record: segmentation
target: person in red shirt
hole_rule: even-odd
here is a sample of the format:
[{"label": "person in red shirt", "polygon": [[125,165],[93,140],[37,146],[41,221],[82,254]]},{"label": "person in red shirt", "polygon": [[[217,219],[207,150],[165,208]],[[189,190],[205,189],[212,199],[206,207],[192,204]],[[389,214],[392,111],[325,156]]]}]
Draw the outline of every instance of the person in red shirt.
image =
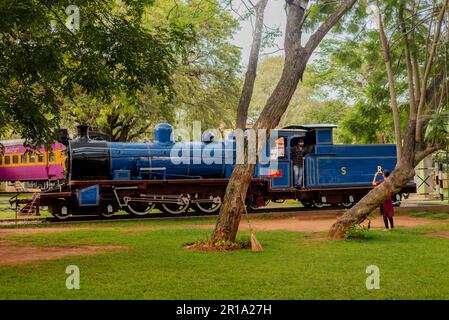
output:
[{"label": "person in red shirt", "polygon": [[[393,203],[390,196],[380,205],[380,212],[383,217],[384,222],[385,226],[385,231],[389,230],[389,223],[392,230],[393,228],[394,230],[394,208]],[[373,186],[377,186],[384,182],[386,177],[387,178],[390,174],[389,170],[384,170],[384,172],[377,172],[374,177],[373,182]],[[383,175],[383,179],[376,181],[379,175]]]}]

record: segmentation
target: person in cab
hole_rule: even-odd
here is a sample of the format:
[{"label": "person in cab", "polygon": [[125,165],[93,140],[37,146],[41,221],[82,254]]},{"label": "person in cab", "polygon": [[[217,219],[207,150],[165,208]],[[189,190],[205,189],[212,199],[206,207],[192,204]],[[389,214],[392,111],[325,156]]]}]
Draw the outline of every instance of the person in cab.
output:
[{"label": "person in cab", "polygon": [[294,183],[295,187],[299,188],[302,187],[303,178],[304,160],[305,148],[303,139],[299,140],[297,144],[292,147],[291,153],[291,157],[293,164],[294,179]]}]

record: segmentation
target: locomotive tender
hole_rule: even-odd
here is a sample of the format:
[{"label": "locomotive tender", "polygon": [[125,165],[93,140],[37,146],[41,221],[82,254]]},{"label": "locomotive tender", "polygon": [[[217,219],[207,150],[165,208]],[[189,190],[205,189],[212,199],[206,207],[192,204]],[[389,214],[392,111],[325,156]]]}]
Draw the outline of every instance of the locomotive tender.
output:
[{"label": "locomotive tender", "polygon": [[[72,215],[96,214],[111,218],[119,209],[138,216],[146,215],[156,208],[166,213],[180,214],[192,209],[206,213],[213,213],[218,211],[235,164],[236,154],[236,139],[214,141],[210,135],[200,142],[185,142],[175,143],[172,125],[162,123],[155,127],[153,143],[120,143],[89,139],[88,126],[78,126],[78,138],[71,140],[67,135],[60,140],[67,147],[67,182],[52,190],[35,195],[33,202],[35,206],[48,206],[50,212],[60,220]],[[266,151],[270,156],[270,162],[256,163],[256,169],[247,194],[247,205],[252,208],[264,206],[267,201],[282,201],[286,199],[296,199],[307,207],[321,207],[327,204],[350,206],[354,204],[372,189],[372,176],[380,169],[393,169],[396,163],[396,149],[394,145],[333,145],[333,125],[290,126],[275,131],[276,140],[271,139],[266,144]],[[302,187],[296,188],[293,184],[293,165],[291,159],[291,149],[301,138],[309,151],[304,158],[304,177]],[[415,192],[415,186],[411,184],[401,191],[405,193]],[[188,150],[188,160],[178,150]],[[224,161],[230,155],[232,162]],[[211,157],[222,161],[209,161]],[[174,162],[174,154],[179,157]]]}]

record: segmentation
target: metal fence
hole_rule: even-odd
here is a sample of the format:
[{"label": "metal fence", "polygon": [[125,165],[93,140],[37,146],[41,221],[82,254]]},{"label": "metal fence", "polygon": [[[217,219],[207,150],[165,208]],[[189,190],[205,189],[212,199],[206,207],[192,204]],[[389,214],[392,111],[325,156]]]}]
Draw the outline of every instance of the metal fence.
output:
[{"label": "metal fence", "polygon": [[432,157],[425,160],[416,168],[415,182],[417,186],[418,194],[429,196],[437,196],[442,200],[449,199],[449,152],[445,151],[434,154]]}]

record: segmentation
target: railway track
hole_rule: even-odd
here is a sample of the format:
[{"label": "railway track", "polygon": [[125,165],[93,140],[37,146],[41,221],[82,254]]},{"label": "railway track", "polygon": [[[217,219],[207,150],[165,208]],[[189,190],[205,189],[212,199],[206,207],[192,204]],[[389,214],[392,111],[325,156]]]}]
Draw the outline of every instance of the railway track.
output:
[{"label": "railway track", "polygon": [[[17,225],[50,224],[90,223],[135,221],[156,220],[172,220],[180,218],[187,219],[191,219],[217,216],[217,214],[208,214],[193,212],[181,214],[175,216],[173,215],[162,213],[156,213],[145,216],[141,216],[137,217],[128,215],[119,215],[109,218],[105,218],[97,216],[78,216],[70,217],[65,220],[59,220],[53,217],[47,218],[20,218],[16,219],[12,218],[8,219],[0,219],[0,226]],[[302,207],[272,207],[257,209],[249,214],[254,217],[268,215],[282,215],[286,214],[290,215],[313,214],[327,215],[334,214],[342,214],[345,209],[341,207],[331,206],[328,207],[311,209]],[[439,211],[449,211],[449,205],[436,205],[407,206],[394,208],[398,212],[407,212],[420,210]]]}]

